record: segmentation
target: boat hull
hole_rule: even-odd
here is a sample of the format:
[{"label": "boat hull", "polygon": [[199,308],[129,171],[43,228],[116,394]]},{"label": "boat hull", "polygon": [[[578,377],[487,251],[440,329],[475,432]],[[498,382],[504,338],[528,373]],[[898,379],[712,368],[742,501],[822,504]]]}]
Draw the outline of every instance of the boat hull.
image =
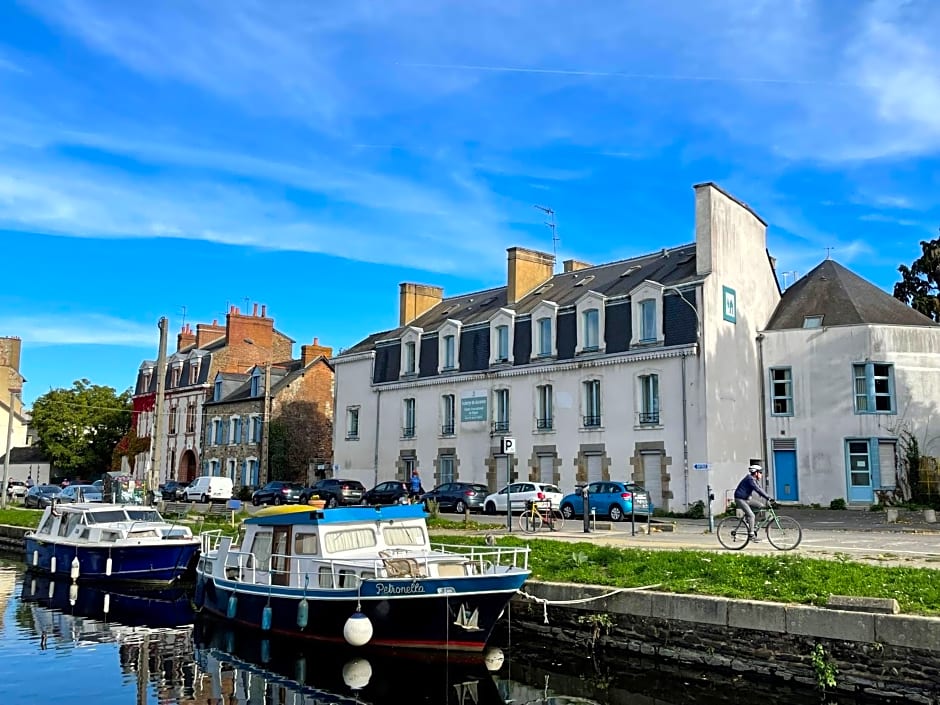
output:
[{"label": "boat hull", "polygon": [[[345,643],[344,628],[349,617],[358,611],[368,617],[374,631],[367,647],[435,649],[478,652],[483,650],[492,631],[510,600],[528,576],[528,572],[504,574],[468,579],[466,587],[455,587],[453,581],[427,579],[413,580],[376,580],[363,583],[361,591],[329,591],[337,594],[315,595],[291,588],[271,588],[218,579],[206,574],[197,573],[194,603],[198,607],[227,622],[256,628],[270,633],[320,641]],[[297,622],[302,599],[307,601],[307,621],[304,627]],[[265,630],[264,609],[271,606],[269,627]],[[234,612],[230,611],[230,599],[234,594],[236,602]]]},{"label": "boat hull", "polygon": [[[79,560],[78,582],[85,582],[138,584],[152,586],[170,585],[192,579],[200,545],[198,540],[188,541],[169,540],[156,544],[102,546],[94,544],[57,543],[27,535],[25,559],[29,570],[44,574],[72,578],[72,561],[77,556]],[[53,556],[56,560],[53,569]]]}]

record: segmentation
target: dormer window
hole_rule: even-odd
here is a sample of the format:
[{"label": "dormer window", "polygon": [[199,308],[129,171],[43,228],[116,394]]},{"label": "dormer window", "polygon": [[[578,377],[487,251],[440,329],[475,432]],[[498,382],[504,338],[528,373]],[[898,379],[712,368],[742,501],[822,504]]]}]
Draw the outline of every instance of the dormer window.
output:
[{"label": "dormer window", "polygon": [[459,349],[461,328],[462,324],[457,320],[449,319],[443,323],[438,332],[438,373],[452,371],[459,369]]},{"label": "dormer window", "polygon": [[661,284],[648,280],[643,282],[631,292],[632,306],[632,338],[630,342],[630,346],[664,344],[664,334],[662,329],[663,311],[663,288]]},{"label": "dormer window", "polygon": [[445,335],[443,338],[443,365],[444,369],[455,369],[455,335]]},{"label": "dormer window", "polygon": [[496,362],[504,362],[508,361],[509,353],[509,325],[500,325],[496,327]]},{"label": "dormer window", "polygon": [[656,314],[656,301],[652,299],[646,299],[639,302],[640,316],[640,343],[647,343],[655,342],[657,337]]},{"label": "dormer window", "polygon": [[605,297],[597,292],[589,291],[576,303],[576,312],[578,324],[576,354],[603,352],[605,347]]},{"label": "dormer window", "polygon": [[191,363],[189,384],[193,385],[197,383],[198,381],[200,366],[198,361]]},{"label": "dormer window", "polygon": [[180,383],[181,375],[182,370],[181,367],[174,366],[171,371],[171,388],[179,387]]},{"label": "dormer window", "polygon": [[546,316],[537,320],[536,324],[537,336],[537,354],[540,356],[550,356],[552,353],[552,319]]},{"label": "dormer window", "polygon": [[149,391],[150,386],[152,378],[152,370],[148,369],[142,373],[142,392],[146,392]]},{"label": "dormer window", "polygon": [[250,397],[257,397],[261,395],[262,385],[262,379],[260,370],[256,368],[251,372],[250,385]]},{"label": "dormer window", "polygon": [[421,337],[422,329],[419,328],[409,327],[404,332],[401,339],[401,360],[399,376],[404,377],[415,376],[418,372],[418,355]]},{"label": "dormer window", "polygon": [[405,342],[404,353],[404,368],[405,374],[414,374],[416,370],[416,344],[414,341]]},{"label": "dormer window", "polygon": [[216,378],[214,384],[213,397],[213,401],[219,401],[222,399],[223,389],[223,379],[220,373]]},{"label": "dormer window", "polygon": [[515,312],[509,309],[501,308],[490,320],[490,365],[500,365],[510,362],[513,345],[515,321]]}]

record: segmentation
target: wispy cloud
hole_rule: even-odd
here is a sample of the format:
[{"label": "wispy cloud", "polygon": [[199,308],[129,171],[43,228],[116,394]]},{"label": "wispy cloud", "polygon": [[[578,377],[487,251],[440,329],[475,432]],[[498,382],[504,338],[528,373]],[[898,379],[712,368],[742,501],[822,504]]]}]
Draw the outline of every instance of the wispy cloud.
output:
[{"label": "wispy cloud", "polygon": [[14,331],[27,344],[32,346],[51,345],[111,345],[146,348],[153,348],[156,335],[156,325],[144,325],[138,322],[97,314],[83,314],[74,312],[67,315],[0,316],[0,330]]}]

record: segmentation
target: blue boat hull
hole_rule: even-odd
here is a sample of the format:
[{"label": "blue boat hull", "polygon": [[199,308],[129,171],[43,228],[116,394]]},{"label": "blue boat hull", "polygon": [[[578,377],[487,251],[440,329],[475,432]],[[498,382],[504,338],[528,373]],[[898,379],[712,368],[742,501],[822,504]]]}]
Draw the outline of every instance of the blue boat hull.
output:
[{"label": "blue boat hull", "polygon": [[[344,628],[349,617],[358,611],[368,617],[374,633],[366,646],[379,647],[432,649],[443,648],[458,651],[482,651],[509,601],[528,577],[528,572],[462,580],[380,580],[363,583],[361,595],[347,590],[321,591],[315,596],[298,589],[275,588],[270,591],[264,586],[249,586],[200,574],[196,577],[195,605],[229,623],[252,627],[271,633],[321,641],[345,643]],[[299,623],[302,599],[306,599],[307,618],[305,627]],[[270,606],[270,624],[266,630],[265,609]],[[234,611],[229,601],[235,595]],[[463,582],[463,589],[453,585]]]},{"label": "blue boat hull", "polygon": [[[26,551],[25,560],[29,570],[61,577],[71,578],[72,560],[77,556],[79,560],[78,582],[127,583],[151,585],[171,585],[194,577],[194,567],[198,556],[199,542],[188,542],[168,541],[164,544],[116,547],[51,543],[29,534],[26,538]],[[54,569],[52,558],[56,558]],[[112,561],[108,569],[108,558]]]}]

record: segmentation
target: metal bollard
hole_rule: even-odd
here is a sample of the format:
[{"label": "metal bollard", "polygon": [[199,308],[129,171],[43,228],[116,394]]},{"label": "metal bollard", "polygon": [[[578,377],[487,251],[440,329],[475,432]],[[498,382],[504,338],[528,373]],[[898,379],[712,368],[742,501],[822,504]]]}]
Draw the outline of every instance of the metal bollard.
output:
[{"label": "metal bollard", "polygon": [[583,502],[583,533],[591,533],[590,520],[589,495],[587,483],[585,484],[581,491]]}]

